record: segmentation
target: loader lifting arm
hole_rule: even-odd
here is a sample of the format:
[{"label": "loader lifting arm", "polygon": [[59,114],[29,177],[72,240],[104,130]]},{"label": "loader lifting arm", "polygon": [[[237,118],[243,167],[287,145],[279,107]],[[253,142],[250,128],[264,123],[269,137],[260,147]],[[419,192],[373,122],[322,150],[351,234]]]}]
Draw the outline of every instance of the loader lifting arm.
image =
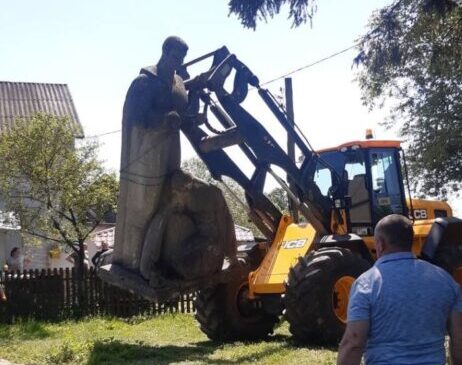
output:
[{"label": "loader lifting arm", "polygon": [[[302,133],[292,125],[286,113],[278,104],[269,91],[260,87],[258,78],[240,61],[224,47],[184,64],[183,74],[186,80],[185,85],[188,91],[189,105],[184,117],[182,130],[215,179],[221,182],[223,175],[233,179],[244,189],[249,211],[249,217],[268,239],[274,238],[282,214],[263,193],[265,181],[268,173],[272,175],[288,194],[297,207],[320,235],[329,232],[328,223],[330,216],[331,202],[321,195],[313,179],[315,170],[319,160],[318,156],[310,147]],[[247,111],[241,105],[247,95],[250,86],[255,87],[260,96],[304,156],[304,160],[301,166],[297,166],[266,129]],[[250,180],[223,149],[234,145],[238,145],[255,168]],[[213,56],[212,65],[209,70],[191,79],[186,71],[187,67]],[[294,189],[290,187],[272,171],[272,165],[277,166],[287,173],[294,183]],[[224,129],[219,131],[213,128],[208,122],[206,113],[210,110]],[[234,69],[233,91],[227,92],[224,87],[225,82]]]}]

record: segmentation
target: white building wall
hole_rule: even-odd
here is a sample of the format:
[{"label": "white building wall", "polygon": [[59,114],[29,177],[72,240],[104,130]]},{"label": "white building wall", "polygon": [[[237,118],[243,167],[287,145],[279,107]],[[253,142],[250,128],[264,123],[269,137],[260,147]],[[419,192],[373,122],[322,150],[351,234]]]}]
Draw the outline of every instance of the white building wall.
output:
[{"label": "white building wall", "polygon": [[10,256],[10,252],[14,247],[18,247],[22,249],[23,245],[22,238],[18,230],[4,229],[0,229],[0,268],[2,269],[5,264]]},{"label": "white building wall", "polygon": [[44,242],[36,245],[25,245],[23,250],[26,260],[30,262],[24,264],[26,270],[33,269],[47,269],[49,266],[49,261],[46,246],[48,245]]}]

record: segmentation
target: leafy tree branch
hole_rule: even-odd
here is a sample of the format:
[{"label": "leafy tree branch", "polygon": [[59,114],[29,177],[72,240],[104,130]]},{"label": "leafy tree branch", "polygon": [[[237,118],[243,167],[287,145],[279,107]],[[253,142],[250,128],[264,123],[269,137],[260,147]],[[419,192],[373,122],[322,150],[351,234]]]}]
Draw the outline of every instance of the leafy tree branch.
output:
[{"label": "leafy tree branch", "polygon": [[414,189],[423,195],[445,197],[448,192],[460,190],[462,180],[462,98],[462,8],[456,1],[446,0],[400,0],[394,2],[373,14],[369,27],[369,32],[360,39],[360,51],[355,61],[359,68],[357,79],[362,90],[363,103],[371,108],[378,108],[388,105],[390,113],[385,125],[389,127],[397,127],[406,143],[406,147]]},{"label": "leafy tree branch", "polygon": [[118,185],[115,175],[106,171],[97,159],[97,145],[93,143],[75,143],[75,136],[67,119],[45,114],[37,114],[28,119],[17,120],[11,130],[0,137],[0,188],[6,209],[15,213],[19,219],[22,231],[27,234],[67,246],[77,253],[80,267],[79,273],[83,273],[84,242],[108,212],[116,210]]}]

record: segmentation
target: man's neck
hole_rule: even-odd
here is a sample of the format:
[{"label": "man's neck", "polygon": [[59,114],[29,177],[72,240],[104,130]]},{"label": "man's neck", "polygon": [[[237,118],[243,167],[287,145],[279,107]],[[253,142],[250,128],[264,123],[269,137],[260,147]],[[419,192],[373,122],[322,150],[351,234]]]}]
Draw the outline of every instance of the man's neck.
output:
[{"label": "man's neck", "polygon": [[380,258],[382,258],[389,255],[393,254],[397,254],[399,253],[403,254],[405,253],[412,254],[412,251],[408,250],[398,249],[388,249],[381,254]]},{"label": "man's neck", "polygon": [[169,85],[171,85],[173,81],[175,70],[164,63],[161,59],[156,66],[157,68],[157,75]]}]

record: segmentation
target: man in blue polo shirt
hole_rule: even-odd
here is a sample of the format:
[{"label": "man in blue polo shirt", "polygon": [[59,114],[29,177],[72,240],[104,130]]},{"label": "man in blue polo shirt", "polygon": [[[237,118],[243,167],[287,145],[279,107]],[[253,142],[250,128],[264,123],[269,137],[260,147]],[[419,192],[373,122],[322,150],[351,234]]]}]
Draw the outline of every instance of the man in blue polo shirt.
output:
[{"label": "man in blue polo shirt", "polygon": [[351,290],[348,311],[348,321],[345,333],[339,347],[337,365],[359,365],[364,352],[365,365],[432,364],[445,364],[445,336],[447,330],[450,337],[450,355],[453,365],[462,365],[462,297],[461,288],[446,271],[427,262],[417,259],[411,252],[413,237],[412,221],[403,216],[394,214],[383,218],[377,225],[375,231],[375,243],[378,259],[374,266],[355,281]]}]

